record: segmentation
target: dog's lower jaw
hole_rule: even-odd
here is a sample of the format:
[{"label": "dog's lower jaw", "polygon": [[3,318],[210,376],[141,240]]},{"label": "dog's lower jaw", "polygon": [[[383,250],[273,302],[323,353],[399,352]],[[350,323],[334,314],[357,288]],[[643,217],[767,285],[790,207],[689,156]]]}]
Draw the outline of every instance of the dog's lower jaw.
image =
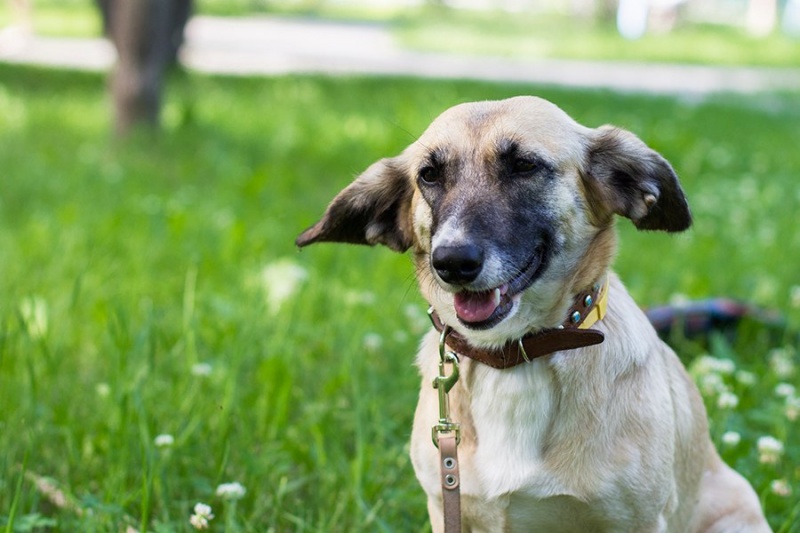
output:
[{"label": "dog's lower jaw", "polygon": [[526,291],[515,295],[509,300],[510,308],[494,323],[482,328],[475,328],[462,322],[455,310],[452,293],[447,292],[434,282],[428,291],[422,291],[444,324],[452,328],[477,348],[485,348],[490,349],[499,348],[511,341],[515,341],[529,334],[557,327],[562,324],[566,316],[566,311],[571,304],[574,295],[564,295],[558,289],[558,284],[541,278]]}]

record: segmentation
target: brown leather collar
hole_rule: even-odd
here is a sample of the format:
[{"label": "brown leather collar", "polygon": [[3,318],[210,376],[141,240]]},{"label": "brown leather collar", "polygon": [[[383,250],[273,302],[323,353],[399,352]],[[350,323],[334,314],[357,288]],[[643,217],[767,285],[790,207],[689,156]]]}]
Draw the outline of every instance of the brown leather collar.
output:
[{"label": "brown leather collar", "polygon": [[[457,353],[497,369],[505,369],[558,351],[595,345],[603,342],[605,334],[595,329],[585,329],[604,316],[608,285],[608,281],[604,283],[597,283],[587,290],[577,295],[574,302],[567,315],[567,319],[557,328],[547,329],[527,335],[516,341],[511,341],[499,349],[480,349],[470,345],[464,337],[443,323],[436,312],[431,307],[429,314],[432,322],[437,331],[441,332],[447,329],[444,343]],[[593,317],[591,324],[587,323],[587,317]]]}]

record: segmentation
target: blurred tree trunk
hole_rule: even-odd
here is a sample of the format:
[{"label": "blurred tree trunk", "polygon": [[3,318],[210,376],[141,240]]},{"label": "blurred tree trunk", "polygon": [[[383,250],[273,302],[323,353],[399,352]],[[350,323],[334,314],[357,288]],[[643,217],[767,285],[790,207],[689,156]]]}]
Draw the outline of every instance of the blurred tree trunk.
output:
[{"label": "blurred tree trunk", "polygon": [[183,40],[183,32],[192,9],[192,0],[97,0],[102,13],[105,31],[115,46],[118,54],[118,61],[112,74],[110,83],[115,109],[115,129],[120,134],[125,134],[134,126],[140,124],[158,126],[163,81],[167,69],[177,63],[178,52]]}]

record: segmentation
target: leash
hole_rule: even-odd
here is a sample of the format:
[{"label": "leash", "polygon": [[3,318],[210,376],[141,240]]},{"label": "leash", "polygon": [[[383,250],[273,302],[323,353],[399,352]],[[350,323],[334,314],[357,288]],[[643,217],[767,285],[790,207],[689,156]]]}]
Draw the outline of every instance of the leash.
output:
[{"label": "leash", "polygon": [[[438,390],[439,406],[439,421],[432,429],[432,436],[433,444],[439,449],[441,478],[444,514],[444,533],[461,533],[460,486],[460,477],[457,453],[457,446],[460,441],[460,425],[452,421],[450,415],[448,394],[459,378],[458,356],[454,352],[446,350],[445,341],[450,328],[445,326],[441,333],[439,345],[439,375],[433,380],[433,387]],[[445,369],[447,364],[452,365],[452,371],[448,376]]]},{"label": "leash", "polygon": [[[444,522],[444,533],[461,533],[460,476],[457,448],[461,438],[460,425],[451,419],[448,394],[459,379],[459,360],[456,351],[447,350],[448,344],[460,354],[498,369],[510,368],[524,362],[529,362],[534,358],[560,351],[598,344],[604,341],[604,333],[589,328],[604,317],[607,309],[608,278],[602,283],[596,283],[589,290],[577,295],[564,323],[557,328],[550,329],[526,336],[497,350],[480,350],[469,345],[465,339],[442,322],[431,306],[429,315],[436,330],[440,332],[438,376],[433,380],[433,387],[438,391],[439,409],[439,419],[432,429],[432,442],[439,450]],[[453,368],[450,374],[445,371],[448,364]]]}]

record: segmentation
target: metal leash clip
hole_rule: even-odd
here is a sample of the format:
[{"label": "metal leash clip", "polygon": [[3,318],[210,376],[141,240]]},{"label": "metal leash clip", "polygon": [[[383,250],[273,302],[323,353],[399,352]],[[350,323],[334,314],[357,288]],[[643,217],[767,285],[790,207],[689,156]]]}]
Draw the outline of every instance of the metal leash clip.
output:
[{"label": "metal leash clip", "polygon": [[[439,344],[439,352],[440,358],[439,367],[439,374],[433,381],[433,387],[438,390],[439,404],[439,419],[438,423],[432,427],[432,439],[434,444],[438,449],[439,445],[438,439],[440,434],[454,432],[456,439],[456,444],[460,443],[460,424],[453,422],[450,418],[449,400],[447,396],[449,392],[459,379],[459,374],[458,357],[454,352],[446,350],[445,343],[446,337],[450,330],[449,326],[445,326],[441,333]],[[452,364],[452,371],[448,376],[446,372],[446,364]]]}]

